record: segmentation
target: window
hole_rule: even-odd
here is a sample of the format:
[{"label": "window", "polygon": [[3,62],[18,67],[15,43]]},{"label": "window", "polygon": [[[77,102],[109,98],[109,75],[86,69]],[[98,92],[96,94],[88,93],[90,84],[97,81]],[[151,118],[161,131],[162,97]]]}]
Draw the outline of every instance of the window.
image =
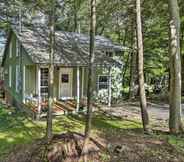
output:
[{"label": "window", "polygon": [[61,81],[62,79],[62,83],[69,83],[69,74],[62,74]]},{"label": "window", "polygon": [[20,65],[16,65],[16,92],[19,92],[20,88]]},{"label": "window", "polygon": [[19,56],[20,52],[20,45],[18,40],[16,40],[16,56]]},{"label": "window", "polygon": [[107,50],[106,55],[106,56],[111,57],[113,57],[113,52],[108,52]]},{"label": "window", "polygon": [[12,85],[12,68],[13,67],[9,66],[9,87],[13,86]]},{"label": "window", "polygon": [[10,41],[9,52],[9,58],[12,58],[12,43]]},{"label": "window", "polygon": [[49,72],[48,68],[41,68],[41,86],[40,84],[41,88],[40,86],[41,90],[40,88],[41,92],[41,96],[44,97],[48,97],[48,78]]},{"label": "window", "polygon": [[100,75],[98,78],[98,88],[99,90],[104,89],[108,89],[109,81],[109,76],[105,75]]}]

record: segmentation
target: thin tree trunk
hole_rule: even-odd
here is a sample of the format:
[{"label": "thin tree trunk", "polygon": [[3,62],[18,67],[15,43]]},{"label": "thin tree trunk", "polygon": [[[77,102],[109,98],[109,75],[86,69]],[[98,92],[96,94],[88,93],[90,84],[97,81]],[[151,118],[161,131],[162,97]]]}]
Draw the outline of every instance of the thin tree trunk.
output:
[{"label": "thin tree trunk", "polygon": [[139,81],[139,85],[140,101],[141,111],[143,126],[144,131],[148,131],[149,119],[147,109],[147,105],[145,92],[144,81],[144,73],[143,66],[144,68],[143,55],[143,40],[142,31],[141,14],[141,2],[140,0],[136,0],[136,10],[137,32],[138,50],[138,71]]},{"label": "thin tree trunk", "polygon": [[131,30],[132,33],[131,37],[132,35],[131,44],[132,48],[131,55],[130,70],[130,75],[129,90],[129,98],[130,100],[135,98],[137,92],[135,91],[137,91],[136,87],[137,75],[137,50],[136,52],[137,45],[136,30],[134,24],[134,16],[133,16],[131,25],[132,29]]},{"label": "thin tree trunk", "polygon": [[130,99],[135,99],[135,98],[137,94],[137,89],[136,87],[137,83],[136,85],[137,81],[137,53],[136,51],[132,51],[131,56],[130,71],[130,77],[129,92],[129,99],[132,100]]},{"label": "thin tree trunk", "polygon": [[180,46],[180,22],[179,9],[177,0],[168,0],[169,4],[170,24],[170,76],[171,74],[170,79],[170,109],[169,124],[170,132],[176,134],[174,133],[179,133],[182,127],[181,120],[181,65]]},{"label": "thin tree trunk", "polygon": [[91,97],[93,93],[93,88],[92,84],[93,76],[93,67],[95,55],[95,35],[96,19],[96,0],[91,0],[91,17],[90,34],[90,50],[89,63],[89,67],[88,72],[89,70],[88,77],[88,82],[87,99],[87,118],[85,132],[85,136],[87,139],[90,135],[91,125],[92,114]]},{"label": "thin tree trunk", "polygon": [[[122,78],[122,87],[124,87],[125,83],[125,78],[127,70],[128,64],[129,64],[129,60],[130,56],[128,55],[130,55],[128,52],[127,60],[126,58],[124,69],[123,67]],[[124,46],[126,46],[126,44],[128,33],[128,26],[127,26],[124,31],[125,31],[124,34],[125,32],[124,38],[122,44]],[[119,30],[118,35],[119,35],[118,38],[120,44],[121,42],[121,34],[119,33],[121,33]],[[125,52],[123,50],[122,55],[123,57],[125,53]],[[124,93],[123,92],[122,90],[122,97]]]},{"label": "thin tree trunk", "polygon": [[91,0],[91,15],[90,20],[91,18],[90,29],[90,42],[89,59],[88,76],[88,81],[87,98],[87,113],[85,129],[85,139],[82,154],[86,156],[84,156],[84,161],[87,161],[86,157],[87,151],[87,146],[90,136],[92,120],[92,112],[91,97],[93,93],[93,87],[92,85],[94,73],[93,70],[94,70],[93,65],[94,67],[95,51],[95,37],[96,19],[96,0]]},{"label": "thin tree trunk", "polygon": [[50,43],[50,54],[49,59],[50,59],[49,76],[49,91],[48,100],[49,98],[48,104],[47,121],[47,138],[49,141],[52,137],[52,116],[53,100],[53,93],[54,77],[54,47],[55,41],[54,43],[55,33],[55,19],[54,15],[55,5],[55,0],[52,0],[51,4],[52,6],[51,11],[49,17],[49,21],[50,31],[49,35]]}]

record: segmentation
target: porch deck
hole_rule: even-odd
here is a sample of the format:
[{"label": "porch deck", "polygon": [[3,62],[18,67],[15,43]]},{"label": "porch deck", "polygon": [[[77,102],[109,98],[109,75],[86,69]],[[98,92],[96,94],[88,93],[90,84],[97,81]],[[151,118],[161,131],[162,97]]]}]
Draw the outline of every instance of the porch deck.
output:
[{"label": "porch deck", "polygon": [[[54,102],[53,111],[53,115],[60,115],[74,113],[76,112],[77,102],[76,100],[58,100]],[[30,110],[36,115],[33,116],[37,116],[39,112],[39,107],[35,103],[30,101],[30,102],[25,103],[24,106]],[[41,108],[40,117],[45,117],[47,115],[48,103],[47,101],[42,101],[41,104]],[[85,111],[86,103],[86,101],[85,100],[81,100],[80,104],[80,108],[79,111]]]}]

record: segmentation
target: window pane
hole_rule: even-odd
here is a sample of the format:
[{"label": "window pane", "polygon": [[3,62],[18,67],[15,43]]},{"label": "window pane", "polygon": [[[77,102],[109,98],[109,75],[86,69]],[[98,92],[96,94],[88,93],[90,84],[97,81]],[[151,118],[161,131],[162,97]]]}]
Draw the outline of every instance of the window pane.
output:
[{"label": "window pane", "polygon": [[108,85],[106,84],[99,84],[99,89],[108,89]]},{"label": "window pane", "polygon": [[108,82],[108,76],[99,76],[99,82]]},{"label": "window pane", "polygon": [[69,75],[67,74],[62,74],[61,80],[62,78],[62,83],[68,83],[69,81]]},{"label": "window pane", "polygon": [[48,77],[49,73],[48,75],[49,71],[48,68],[41,68],[41,96],[44,97],[48,97]]},{"label": "window pane", "polygon": [[98,85],[99,90],[102,89],[108,89],[108,86],[109,76],[99,76]]},{"label": "window pane", "polygon": [[48,93],[48,87],[41,87],[41,93]]}]

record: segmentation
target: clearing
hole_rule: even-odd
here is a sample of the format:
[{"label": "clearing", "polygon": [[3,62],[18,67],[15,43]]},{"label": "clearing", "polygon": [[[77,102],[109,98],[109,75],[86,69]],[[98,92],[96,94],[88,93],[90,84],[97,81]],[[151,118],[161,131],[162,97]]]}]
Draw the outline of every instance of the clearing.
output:
[{"label": "clearing", "polygon": [[[140,112],[137,103],[124,103],[119,106],[113,107],[110,110],[104,107],[95,113],[93,119],[93,131],[92,129],[93,138],[106,148],[108,150],[101,154],[98,160],[102,162],[110,161],[115,162],[119,161],[126,162],[146,161],[173,162],[180,162],[184,161],[184,156],[182,152],[184,151],[184,142],[183,135],[174,136],[169,134],[166,127],[167,117],[162,119],[162,115],[154,118],[160,111],[167,114],[168,110],[167,108],[160,108],[157,106],[154,108],[149,110],[151,114],[151,124],[154,129],[153,134],[149,135],[143,134],[139,114]],[[20,152],[34,150],[29,148],[34,147],[36,142],[44,137],[46,122],[44,118],[42,121],[33,121],[22,113],[18,112],[13,108],[7,108],[6,105],[1,105],[0,112],[0,162],[11,162],[9,161],[4,161],[5,157],[17,159],[22,159],[18,162],[28,162],[23,160],[24,155],[20,155]],[[54,126],[53,130],[55,134],[60,134],[64,132],[73,131],[81,133],[84,131],[85,118],[82,114],[80,115],[71,115],[55,117],[53,121]],[[160,131],[163,127],[165,132]],[[41,158],[37,160],[41,162]],[[58,143],[61,141],[58,138]],[[38,157],[38,154],[34,155]],[[32,153],[30,153],[31,157]]]}]

